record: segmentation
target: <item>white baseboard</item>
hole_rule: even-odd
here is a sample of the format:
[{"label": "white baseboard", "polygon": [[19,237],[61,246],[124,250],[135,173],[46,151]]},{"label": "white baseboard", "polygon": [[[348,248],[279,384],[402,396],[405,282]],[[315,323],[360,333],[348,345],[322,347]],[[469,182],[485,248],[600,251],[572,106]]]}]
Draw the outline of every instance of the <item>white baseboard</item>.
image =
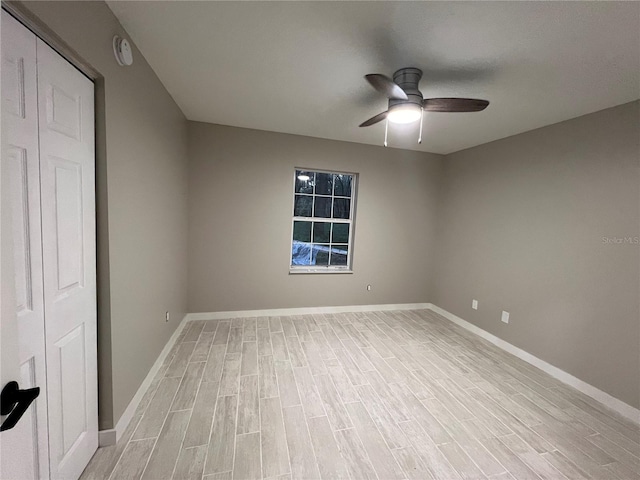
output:
[{"label": "white baseboard", "polygon": [[428,308],[444,317],[454,323],[483,338],[504,350],[538,368],[555,378],[585,394],[601,403],[605,406],[637,424],[640,424],[640,410],[583,381],[578,378],[515,346],[457,316],[433,304],[429,304]]},{"label": "white baseboard", "polygon": [[408,304],[393,304],[371,305],[339,306],[289,308],[237,311],[189,313],[187,316],[188,321],[197,320],[203,320],[226,319],[246,317],[271,316],[284,316],[329,313],[340,313],[397,310],[409,310],[428,309],[430,304],[426,303],[412,303]]},{"label": "white baseboard", "polygon": [[99,431],[99,446],[101,447],[115,444],[120,438],[132,419],[138,406],[164,361],[174,345],[188,320],[188,315],[185,316],[172,335],[161,352],[119,420],[118,420],[114,429],[105,430]]},{"label": "white baseboard", "polygon": [[100,447],[112,445],[116,444],[117,440],[117,436],[116,429],[108,429],[106,430],[100,430],[98,433],[99,439],[98,437],[99,442],[98,443]]}]

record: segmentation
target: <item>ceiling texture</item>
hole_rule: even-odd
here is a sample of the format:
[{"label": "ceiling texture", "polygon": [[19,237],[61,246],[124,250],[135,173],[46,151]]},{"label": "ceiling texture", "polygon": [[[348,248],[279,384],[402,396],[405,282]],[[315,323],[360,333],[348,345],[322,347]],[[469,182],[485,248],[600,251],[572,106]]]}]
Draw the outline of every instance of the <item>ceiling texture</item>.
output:
[{"label": "ceiling texture", "polygon": [[474,113],[426,113],[422,145],[417,145],[418,125],[389,125],[389,146],[446,154],[631,101],[640,98],[640,2],[270,2],[110,1],[110,7],[189,120],[376,145],[383,145],[385,122],[366,128],[358,128],[359,123],[387,109],[387,101],[362,78],[366,73],[382,73],[388,76],[401,67],[419,67],[424,73],[420,87],[425,98],[458,96],[491,100],[486,111]]}]

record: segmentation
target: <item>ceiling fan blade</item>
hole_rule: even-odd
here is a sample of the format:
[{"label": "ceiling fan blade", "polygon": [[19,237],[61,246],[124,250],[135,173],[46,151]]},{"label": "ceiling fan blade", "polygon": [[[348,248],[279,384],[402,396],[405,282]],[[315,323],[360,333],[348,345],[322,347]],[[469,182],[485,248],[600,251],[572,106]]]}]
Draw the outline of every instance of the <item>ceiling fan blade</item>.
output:
[{"label": "ceiling fan blade", "polygon": [[408,98],[404,90],[389,78],[381,74],[368,74],[364,76],[368,82],[379,92],[385,95],[390,99],[407,100]]},{"label": "ceiling fan blade", "polygon": [[461,98],[431,98],[429,99],[424,99],[423,104],[424,110],[438,112],[471,112],[482,111],[489,105],[489,101],[477,99]]},{"label": "ceiling fan blade", "polygon": [[387,111],[378,114],[359,125],[359,127],[365,127],[370,126],[379,122],[385,119],[388,113]]}]

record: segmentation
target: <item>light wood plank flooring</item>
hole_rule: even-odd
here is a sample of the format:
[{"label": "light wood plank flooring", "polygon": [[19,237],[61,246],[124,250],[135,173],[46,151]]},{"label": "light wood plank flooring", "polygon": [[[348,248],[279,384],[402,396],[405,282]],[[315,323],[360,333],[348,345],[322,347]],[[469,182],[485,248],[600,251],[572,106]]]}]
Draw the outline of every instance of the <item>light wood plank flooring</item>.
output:
[{"label": "light wood plank flooring", "polygon": [[127,431],[117,445],[99,449],[84,473],[82,479],[313,479],[317,478],[388,479],[640,479],[640,431],[637,426],[611,412],[597,402],[430,311],[422,310],[200,321],[189,322],[148,391]]}]

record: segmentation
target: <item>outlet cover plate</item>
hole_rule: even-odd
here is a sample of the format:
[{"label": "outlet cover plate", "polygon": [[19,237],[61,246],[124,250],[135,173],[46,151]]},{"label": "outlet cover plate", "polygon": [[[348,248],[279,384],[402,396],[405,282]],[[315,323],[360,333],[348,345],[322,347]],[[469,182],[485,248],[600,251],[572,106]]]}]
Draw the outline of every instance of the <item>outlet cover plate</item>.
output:
[{"label": "outlet cover plate", "polygon": [[477,310],[478,310],[478,301],[474,299],[472,301],[472,309]]},{"label": "outlet cover plate", "polygon": [[501,321],[508,324],[509,323],[509,319],[510,315],[509,312],[503,311],[502,310]]}]

